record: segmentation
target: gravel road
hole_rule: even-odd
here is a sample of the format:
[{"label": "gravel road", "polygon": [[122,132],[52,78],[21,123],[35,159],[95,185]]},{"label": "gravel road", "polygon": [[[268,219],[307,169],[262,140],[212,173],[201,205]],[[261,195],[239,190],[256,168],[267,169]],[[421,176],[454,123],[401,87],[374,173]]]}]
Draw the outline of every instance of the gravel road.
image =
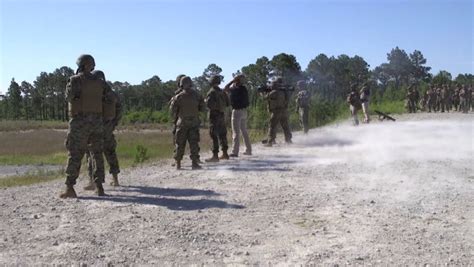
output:
[{"label": "gravel road", "polygon": [[254,147],[254,155],[215,164],[206,164],[203,170],[191,171],[189,161],[184,162],[184,170],[177,171],[166,161],[126,170],[121,174],[122,187],[114,188],[106,186],[107,197],[99,198],[81,189],[86,179],[81,179],[77,187],[79,197],[76,201],[58,199],[64,180],[24,187],[1,189],[0,265],[78,264],[129,264],[184,265],[195,264],[218,265],[288,265],[305,264],[344,265],[349,264],[372,265],[474,265],[474,179],[473,134],[474,118],[472,114],[421,114],[400,116],[398,122],[384,122],[352,127],[347,122],[310,131],[309,135],[295,134],[293,145],[278,145],[272,148]]}]

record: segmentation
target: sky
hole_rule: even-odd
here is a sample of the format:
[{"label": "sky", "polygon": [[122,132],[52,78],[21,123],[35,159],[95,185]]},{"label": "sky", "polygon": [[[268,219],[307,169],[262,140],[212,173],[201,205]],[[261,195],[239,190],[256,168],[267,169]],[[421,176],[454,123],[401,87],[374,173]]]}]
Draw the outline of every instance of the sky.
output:
[{"label": "sky", "polygon": [[104,71],[109,81],[127,81],[134,85],[157,74],[165,82],[183,73],[192,77],[199,76],[210,63],[215,63],[222,68],[225,81],[242,67],[255,62],[261,55],[270,58],[282,52],[295,55],[303,70],[313,58],[322,52],[329,56],[342,54],[362,56],[370,65],[371,70],[385,61],[387,54],[391,49],[397,46],[409,53],[419,49],[428,60],[427,65],[432,67],[432,74],[445,69],[455,76],[460,73],[473,73],[473,0],[399,0],[327,0],[323,1],[287,0],[219,0],[134,0],[0,0],[0,92],[6,92],[11,80],[33,82],[42,71],[51,72],[64,65],[76,69],[75,62],[80,54],[88,53],[96,58],[96,68]]}]

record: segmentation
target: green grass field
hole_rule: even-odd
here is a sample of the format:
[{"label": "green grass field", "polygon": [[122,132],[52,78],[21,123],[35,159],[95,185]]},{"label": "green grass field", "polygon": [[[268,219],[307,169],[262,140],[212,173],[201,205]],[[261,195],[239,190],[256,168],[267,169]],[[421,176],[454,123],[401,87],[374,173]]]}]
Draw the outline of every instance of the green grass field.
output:
[{"label": "green grass field", "polygon": [[[67,133],[66,130],[46,129],[41,128],[36,130],[20,131],[12,131],[0,132],[0,138],[3,144],[0,148],[0,165],[40,165],[44,164],[65,166],[67,159],[67,153],[64,142]],[[116,133],[117,144],[117,152],[121,168],[126,168],[140,164],[142,164],[141,160],[137,162],[138,146],[146,148],[146,159],[144,163],[150,162],[155,160],[168,159],[172,158],[174,147],[172,143],[172,136],[170,130],[121,130]],[[64,177],[64,171],[52,171],[46,172],[32,173],[4,178],[0,178],[0,187],[6,187],[24,185],[48,181],[59,178]],[[201,140],[200,144],[202,153],[208,152],[210,147],[211,141],[207,129],[201,129]],[[264,132],[260,131],[251,131],[250,135],[253,142],[259,141],[264,138]],[[231,144],[231,134],[229,130],[228,139]],[[82,172],[86,169],[85,163],[83,163]]]}]

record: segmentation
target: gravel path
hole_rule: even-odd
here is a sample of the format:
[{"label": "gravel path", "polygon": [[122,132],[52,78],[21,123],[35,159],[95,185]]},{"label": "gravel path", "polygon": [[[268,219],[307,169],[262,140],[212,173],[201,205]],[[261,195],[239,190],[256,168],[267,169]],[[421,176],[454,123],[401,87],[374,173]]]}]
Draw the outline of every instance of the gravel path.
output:
[{"label": "gravel path", "polygon": [[184,162],[184,171],[175,171],[168,161],[128,170],[121,174],[122,188],[105,187],[109,197],[99,198],[81,189],[86,179],[81,180],[77,187],[80,198],[76,200],[62,200],[57,197],[63,186],[63,180],[26,187],[1,189],[0,265],[67,264],[147,264],[166,265],[211,264],[216,265],[229,264],[288,265],[301,264],[422,265],[474,265],[474,230],[473,114],[418,114],[402,116],[398,122],[385,122],[353,127],[345,123],[310,131],[306,137],[296,133],[293,146],[279,145],[272,148],[254,147],[255,155],[217,164],[206,164],[202,171],[190,171],[190,162]]}]

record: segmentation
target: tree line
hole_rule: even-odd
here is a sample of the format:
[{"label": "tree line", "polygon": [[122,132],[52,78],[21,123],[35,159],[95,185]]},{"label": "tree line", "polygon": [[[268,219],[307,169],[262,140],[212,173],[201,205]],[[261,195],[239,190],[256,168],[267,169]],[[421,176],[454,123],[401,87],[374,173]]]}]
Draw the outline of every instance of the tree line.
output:
[{"label": "tree line", "polygon": [[[250,95],[251,106],[249,110],[251,127],[257,128],[266,118],[265,104],[258,94],[257,88],[265,83],[273,76],[282,76],[286,84],[293,85],[299,80],[306,80],[314,102],[312,113],[317,114],[318,118],[314,118],[311,124],[315,126],[323,123],[335,116],[333,110],[343,102],[352,84],[369,86],[374,96],[374,101],[382,101],[386,95],[388,100],[401,100],[408,85],[415,84],[422,88],[429,84],[473,84],[474,78],[473,74],[460,74],[454,79],[448,71],[443,70],[435,75],[430,73],[431,67],[427,66],[427,60],[419,50],[409,53],[397,47],[387,53],[387,61],[372,69],[362,57],[357,55],[352,57],[344,54],[337,56],[318,55],[310,61],[304,71],[294,55],[283,53],[274,56],[270,59],[264,56],[257,59],[256,62],[243,67],[234,74],[240,73],[245,74]],[[19,120],[68,120],[67,107],[64,96],[67,79],[75,73],[72,68],[64,66],[49,73],[42,71],[33,83],[25,81],[18,83],[13,77],[5,95],[0,95],[0,119]],[[126,122],[155,122],[164,123],[169,121],[168,103],[176,88],[175,80],[163,81],[156,75],[138,84],[134,85],[119,81],[109,82],[110,86],[120,95],[124,108]],[[222,75],[222,69],[215,63],[206,67],[201,75],[193,78],[195,88],[205,94],[209,88],[208,79],[213,75]]]}]

